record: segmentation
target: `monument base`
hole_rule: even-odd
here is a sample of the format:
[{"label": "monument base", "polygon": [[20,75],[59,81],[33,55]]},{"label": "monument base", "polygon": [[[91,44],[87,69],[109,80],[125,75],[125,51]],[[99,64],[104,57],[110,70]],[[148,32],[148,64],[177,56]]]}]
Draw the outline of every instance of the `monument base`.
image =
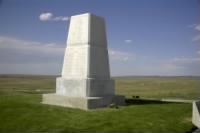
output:
[{"label": "monument base", "polygon": [[56,105],[66,107],[77,108],[86,110],[91,109],[99,108],[104,107],[106,107],[113,103],[115,103],[117,105],[125,105],[125,97],[123,96],[114,96],[96,97],[67,97],[62,95],[54,94],[43,94],[42,99],[42,103],[45,104]]},{"label": "monument base", "polygon": [[200,128],[200,101],[194,101],[193,103],[193,107],[192,118],[192,122],[196,127]]},{"label": "monument base", "polygon": [[114,80],[110,79],[93,79],[89,78],[81,79],[66,79],[62,77],[58,77],[56,80],[56,94],[61,95],[63,95],[67,97],[103,97],[106,95],[114,95]]}]

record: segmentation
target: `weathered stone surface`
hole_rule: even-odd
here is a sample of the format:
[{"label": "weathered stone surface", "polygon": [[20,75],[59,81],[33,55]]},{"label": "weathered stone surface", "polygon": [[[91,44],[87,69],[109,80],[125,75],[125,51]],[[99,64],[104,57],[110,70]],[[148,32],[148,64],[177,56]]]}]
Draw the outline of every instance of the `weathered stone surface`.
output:
[{"label": "weathered stone surface", "polygon": [[63,95],[69,97],[93,97],[108,96],[112,96],[114,93],[114,82],[113,80],[99,79],[73,79],[57,78],[56,85],[56,94],[61,95]]},{"label": "weathered stone surface", "polygon": [[110,79],[110,74],[108,56],[107,43],[106,39],[105,24],[104,19],[102,18],[89,13],[73,16],[71,18],[67,43],[67,47],[65,51],[64,64],[63,63],[62,77],[67,78],[97,78]]},{"label": "weathered stone surface", "polygon": [[70,107],[86,109],[91,109],[100,107],[107,106],[112,103],[123,105],[125,100],[123,96],[114,96],[114,81],[110,77],[109,62],[106,36],[105,23],[103,18],[94,15],[89,13],[78,15],[71,17],[70,22],[69,32],[67,42],[67,48],[65,49],[65,53],[62,72],[62,76],[56,79],[56,94],[47,94],[43,95],[43,103]]},{"label": "weathered stone surface", "polygon": [[103,18],[90,13],[87,13],[79,15],[73,16],[72,16],[70,20],[69,34],[68,35],[67,44],[68,46],[87,45],[94,45],[103,47],[107,48],[107,41],[106,36],[105,23]]},{"label": "weathered stone surface", "polygon": [[109,105],[112,103],[114,103],[118,105],[124,105],[124,97],[122,96],[114,96],[96,97],[68,97],[60,95],[54,94],[44,94],[42,103],[46,104],[55,105],[66,107],[76,108],[83,109],[85,110],[98,108],[110,106]]},{"label": "weathered stone surface", "polygon": [[200,128],[200,101],[197,101],[193,102],[193,107],[192,118],[192,122],[196,127]]}]

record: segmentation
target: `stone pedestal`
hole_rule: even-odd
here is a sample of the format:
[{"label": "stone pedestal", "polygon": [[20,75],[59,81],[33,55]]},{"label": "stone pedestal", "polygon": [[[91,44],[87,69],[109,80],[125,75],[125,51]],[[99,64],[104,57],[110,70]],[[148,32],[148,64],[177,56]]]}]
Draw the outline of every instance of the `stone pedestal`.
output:
[{"label": "stone pedestal", "polygon": [[60,77],[61,78],[57,78],[56,85],[56,94],[59,95],[63,95],[69,97],[93,97],[108,96],[112,96],[114,93],[114,82],[113,80],[99,79],[67,79]]},{"label": "stone pedestal", "polygon": [[200,128],[200,101],[194,101],[193,104],[193,108],[192,112],[193,110],[192,115],[192,122],[196,127]]},{"label": "stone pedestal", "polygon": [[68,37],[67,44],[67,48],[65,49],[65,53],[62,73],[61,77],[57,78],[56,83],[56,94],[43,94],[43,103],[77,108],[86,109],[90,109],[107,106],[112,103],[123,105],[125,100],[123,96],[114,96],[114,81],[110,77],[109,62],[106,36],[105,23],[103,18],[89,13],[78,15],[71,17]]},{"label": "stone pedestal", "polygon": [[105,107],[112,103],[114,103],[118,105],[124,105],[124,97],[122,96],[113,96],[95,97],[67,97],[62,95],[54,94],[44,94],[43,97],[43,103],[46,104],[58,105],[59,106],[75,108],[83,109],[85,110],[98,108],[103,107]]}]

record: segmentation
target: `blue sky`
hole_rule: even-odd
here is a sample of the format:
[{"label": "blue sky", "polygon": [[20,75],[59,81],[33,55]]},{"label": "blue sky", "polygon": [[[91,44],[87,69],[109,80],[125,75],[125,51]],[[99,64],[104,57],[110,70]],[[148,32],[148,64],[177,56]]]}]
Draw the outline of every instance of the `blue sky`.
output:
[{"label": "blue sky", "polygon": [[88,12],[104,17],[106,21],[107,35],[111,72],[111,76],[134,75],[200,75],[200,48],[199,50],[200,32],[199,13],[200,5],[199,0],[117,0],[83,0],[55,0],[0,0],[0,74],[55,74],[60,75],[61,73],[65,44],[67,37],[70,16]]}]

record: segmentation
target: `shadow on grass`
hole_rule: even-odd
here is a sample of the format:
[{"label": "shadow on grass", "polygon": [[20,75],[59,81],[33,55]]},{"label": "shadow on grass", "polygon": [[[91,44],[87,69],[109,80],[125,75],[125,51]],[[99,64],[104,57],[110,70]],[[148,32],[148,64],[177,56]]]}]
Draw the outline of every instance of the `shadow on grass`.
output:
[{"label": "shadow on grass", "polygon": [[198,127],[193,127],[191,131],[185,132],[188,133],[200,133],[200,129],[196,128]]},{"label": "shadow on grass", "polygon": [[125,102],[127,106],[132,105],[138,105],[153,104],[168,104],[171,102],[167,102],[156,100],[142,99],[131,98],[133,99],[129,98],[125,100]]}]

